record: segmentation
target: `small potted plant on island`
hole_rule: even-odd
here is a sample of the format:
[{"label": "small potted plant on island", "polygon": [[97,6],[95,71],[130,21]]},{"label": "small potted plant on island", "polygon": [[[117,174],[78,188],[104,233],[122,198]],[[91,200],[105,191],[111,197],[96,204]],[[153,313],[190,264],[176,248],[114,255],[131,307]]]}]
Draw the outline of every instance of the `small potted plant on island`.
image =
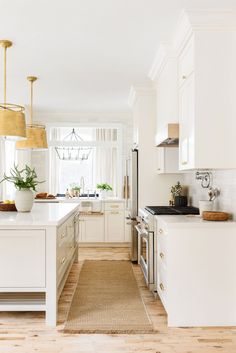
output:
[{"label": "small potted plant on island", "polygon": [[33,191],[36,191],[36,187],[39,183],[43,183],[45,181],[37,181],[37,175],[34,168],[32,169],[27,165],[21,170],[19,170],[18,166],[14,165],[14,166],[10,171],[10,176],[4,175],[3,180],[0,182],[6,181],[10,182],[14,184],[16,188],[15,199],[15,204],[17,211],[22,212],[30,212],[33,206],[34,199],[34,195]]},{"label": "small potted plant on island", "polygon": [[97,184],[97,189],[101,190],[100,191],[100,197],[101,199],[105,199],[107,195],[108,190],[109,191],[112,191],[113,190],[111,186],[109,184],[105,183],[99,183],[101,184]]},{"label": "small potted plant on island", "polygon": [[178,180],[177,184],[171,187],[171,192],[174,203],[174,206],[187,206],[187,197],[182,195],[181,196],[183,188],[179,181]]}]

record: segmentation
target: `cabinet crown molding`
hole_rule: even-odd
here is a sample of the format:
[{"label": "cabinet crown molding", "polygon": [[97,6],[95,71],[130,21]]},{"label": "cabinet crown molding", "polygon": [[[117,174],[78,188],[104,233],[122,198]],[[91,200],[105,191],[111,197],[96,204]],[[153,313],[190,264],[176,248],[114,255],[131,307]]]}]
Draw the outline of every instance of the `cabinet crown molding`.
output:
[{"label": "cabinet crown molding", "polygon": [[148,74],[148,77],[153,81],[158,81],[160,75],[168,60],[168,59],[175,58],[177,57],[175,52],[173,48],[170,43],[166,42],[162,42],[160,45],[155,57],[152,65]]},{"label": "cabinet crown molding", "polygon": [[177,53],[179,53],[189,38],[194,32],[199,31],[232,31],[236,30],[236,10],[227,10],[223,9],[213,10],[212,9],[196,10],[184,9],[181,13],[177,26],[173,42],[173,47]]},{"label": "cabinet crown molding", "polygon": [[128,99],[128,105],[131,107],[133,107],[139,97],[148,96],[155,96],[156,94],[156,92],[154,84],[150,81],[150,82],[144,84],[136,85],[131,86]]}]

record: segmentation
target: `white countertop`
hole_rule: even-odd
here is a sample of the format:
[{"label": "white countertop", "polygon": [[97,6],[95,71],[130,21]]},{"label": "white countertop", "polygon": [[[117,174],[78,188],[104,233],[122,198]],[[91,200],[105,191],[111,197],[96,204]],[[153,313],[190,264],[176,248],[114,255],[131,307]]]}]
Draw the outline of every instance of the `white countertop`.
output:
[{"label": "white countertop", "polygon": [[92,198],[83,197],[79,198],[72,198],[58,197],[55,199],[35,199],[35,202],[38,203],[59,203],[57,202],[64,203],[80,203],[81,201],[98,202],[96,201],[109,202],[124,202],[125,200],[121,198],[106,198],[108,199]]},{"label": "white countertop", "polygon": [[35,203],[31,212],[27,212],[23,213],[19,212],[0,212],[0,227],[7,227],[34,226],[57,226],[64,222],[64,220],[76,211],[79,205],[74,203],[73,204],[69,203]]},{"label": "white countertop", "polygon": [[204,220],[198,215],[156,215],[155,218],[157,221],[160,220],[165,223],[168,227],[192,227],[206,227],[204,228],[211,227],[235,227],[236,229],[236,222],[234,221],[208,221]]}]

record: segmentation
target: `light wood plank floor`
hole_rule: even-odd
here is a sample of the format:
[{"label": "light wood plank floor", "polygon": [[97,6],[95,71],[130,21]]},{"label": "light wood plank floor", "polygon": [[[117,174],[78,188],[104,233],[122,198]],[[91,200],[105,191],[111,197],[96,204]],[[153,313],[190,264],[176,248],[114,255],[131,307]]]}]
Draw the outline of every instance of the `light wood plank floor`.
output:
[{"label": "light wood plank floor", "polygon": [[150,292],[146,288],[138,266],[134,266],[134,268],[143,297],[152,320],[158,332],[154,334],[140,335],[74,335],[62,333],[63,325],[73,293],[81,264],[84,259],[128,259],[128,251],[124,248],[102,248],[94,249],[82,248],[80,251],[80,260],[79,264],[74,264],[59,303],[59,322],[57,328],[53,329],[46,328],[44,324],[44,313],[0,313],[0,353],[32,353],[34,352],[45,353],[136,353],[216,353],[214,352],[236,353],[236,328],[167,328],[166,323],[166,314],[159,300],[155,300]]}]

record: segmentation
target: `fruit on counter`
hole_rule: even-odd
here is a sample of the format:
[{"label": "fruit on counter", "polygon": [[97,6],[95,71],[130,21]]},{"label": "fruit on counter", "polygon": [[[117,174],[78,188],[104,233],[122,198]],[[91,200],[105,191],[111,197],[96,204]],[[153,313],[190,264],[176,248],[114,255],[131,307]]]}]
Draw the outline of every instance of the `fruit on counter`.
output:
[{"label": "fruit on counter", "polygon": [[15,204],[15,201],[13,200],[4,200],[3,203],[6,204]]}]

